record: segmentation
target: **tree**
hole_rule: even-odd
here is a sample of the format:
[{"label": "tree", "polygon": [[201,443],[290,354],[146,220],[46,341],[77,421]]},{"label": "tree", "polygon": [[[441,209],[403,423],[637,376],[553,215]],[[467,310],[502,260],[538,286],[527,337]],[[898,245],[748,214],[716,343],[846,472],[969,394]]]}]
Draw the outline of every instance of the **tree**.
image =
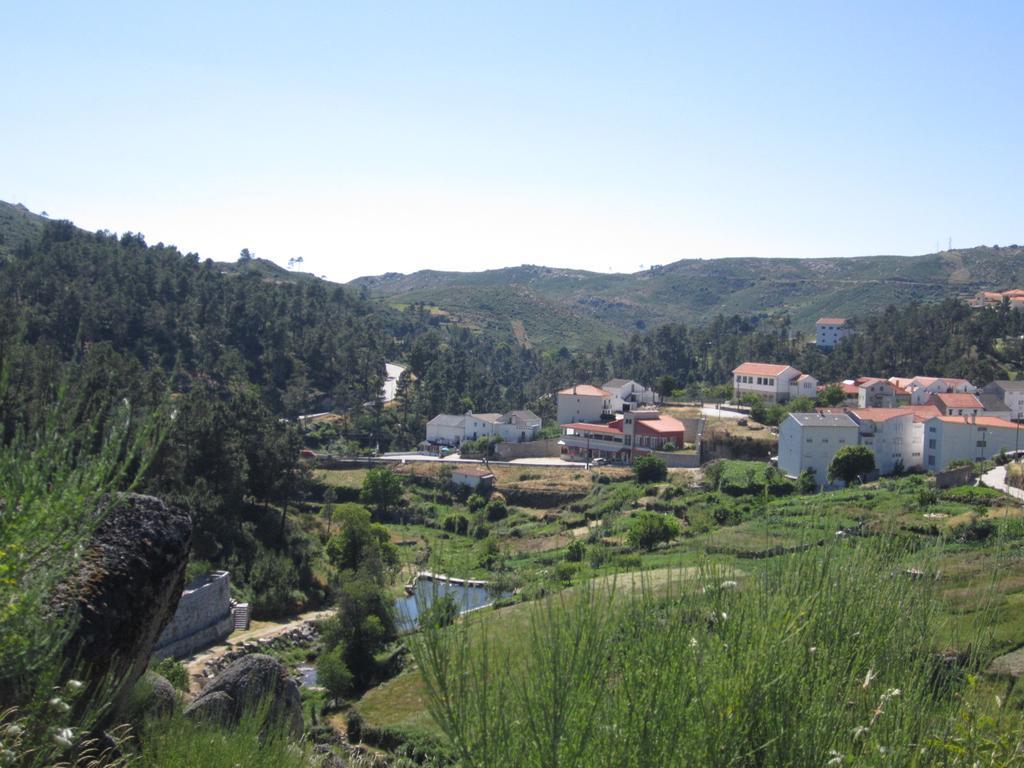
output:
[{"label": "tree", "polygon": [[634,460],[634,471],[638,482],[645,483],[664,481],[667,477],[667,466],[664,460],[655,456],[643,456]]},{"label": "tree", "polygon": [[760,397],[752,394],[748,394],[741,399],[741,403],[750,407],[750,416],[754,421],[762,424],[766,422],[768,412],[764,402]]},{"label": "tree", "polygon": [[372,522],[370,513],[358,503],[344,503],[335,508],[334,518],[339,524],[339,531],[328,541],[326,552],[332,564],[340,570],[359,571],[383,584],[387,572],[398,564],[399,558],[397,547],[390,541],[390,534],[384,525]]},{"label": "tree", "polygon": [[402,498],[403,491],[402,482],[390,469],[382,468],[370,469],[364,479],[360,499],[362,503],[373,507],[379,517],[384,515],[399,504]]},{"label": "tree", "polygon": [[797,478],[797,492],[802,495],[814,494],[818,489],[815,469],[809,468],[802,471]]},{"label": "tree", "polygon": [[332,698],[338,699],[346,695],[351,691],[353,679],[352,674],[345,662],[345,645],[340,642],[334,646],[324,651],[318,656],[316,664],[318,684],[323,685],[328,691]]},{"label": "tree", "polygon": [[818,395],[817,402],[823,407],[830,407],[838,405],[844,401],[846,397],[840,385],[835,382],[826,386]]},{"label": "tree", "polygon": [[867,446],[851,445],[840,449],[833,458],[828,471],[828,479],[830,483],[838,479],[850,486],[856,479],[871,472],[875,469],[874,453]]},{"label": "tree", "polygon": [[679,526],[674,517],[658,513],[645,512],[635,516],[632,525],[627,534],[627,541],[631,547],[647,550],[653,549],[657,544],[671,540],[679,535]]},{"label": "tree", "polygon": [[676,379],[670,375],[663,375],[657,380],[656,387],[656,391],[664,398],[669,397],[677,387]]}]

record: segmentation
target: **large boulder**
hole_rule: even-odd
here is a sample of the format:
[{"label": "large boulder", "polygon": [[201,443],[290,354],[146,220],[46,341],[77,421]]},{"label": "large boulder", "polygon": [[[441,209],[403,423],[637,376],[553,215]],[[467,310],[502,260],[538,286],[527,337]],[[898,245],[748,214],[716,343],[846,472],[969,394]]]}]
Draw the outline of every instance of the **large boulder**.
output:
[{"label": "large boulder", "polygon": [[299,687],[289,674],[287,668],[274,658],[263,654],[249,654],[233,662],[219,674],[185,710],[185,717],[201,719],[209,718],[219,723],[237,723],[244,713],[264,705],[268,707],[267,722],[283,725],[287,732],[295,738],[301,737],[303,730],[302,703]]},{"label": "large boulder", "polygon": [[85,674],[88,682],[115,685],[112,700],[121,705],[147,667],[154,644],[174,614],[184,583],[192,530],[190,514],[155,497],[136,494],[123,494],[103,500],[104,517],[79,558],[76,569],[58,589],[53,602],[54,614],[72,621],[73,630],[63,650],[68,673]]}]

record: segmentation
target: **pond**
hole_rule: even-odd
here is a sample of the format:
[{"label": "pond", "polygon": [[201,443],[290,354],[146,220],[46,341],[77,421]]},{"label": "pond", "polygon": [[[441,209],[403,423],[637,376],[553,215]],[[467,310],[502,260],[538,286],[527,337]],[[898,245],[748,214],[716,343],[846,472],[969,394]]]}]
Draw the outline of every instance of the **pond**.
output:
[{"label": "pond", "polygon": [[299,678],[299,684],[304,687],[315,687],[317,684],[317,671],[315,666],[305,665],[296,668]]},{"label": "pond", "polygon": [[450,593],[455,600],[460,614],[488,605],[494,601],[495,597],[485,586],[480,586],[476,583],[469,585],[442,580],[420,578],[416,580],[411,594],[396,600],[396,622],[400,632],[412,631],[417,628],[419,615],[425,610],[439,597]]}]

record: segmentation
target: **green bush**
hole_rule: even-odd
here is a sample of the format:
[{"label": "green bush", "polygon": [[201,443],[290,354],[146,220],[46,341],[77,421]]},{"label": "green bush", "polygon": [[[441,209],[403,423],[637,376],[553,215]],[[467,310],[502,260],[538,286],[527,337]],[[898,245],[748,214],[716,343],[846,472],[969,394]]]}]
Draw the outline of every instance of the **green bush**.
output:
[{"label": "green bush", "polygon": [[508,508],[506,502],[500,498],[494,498],[488,502],[485,508],[486,516],[487,520],[492,522],[501,520],[508,516]]},{"label": "green bush", "polygon": [[342,642],[324,651],[318,657],[316,663],[318,685],[323,685],[334,699],[339,699],[349,694],[352,690],[353,680],[352,674],[344,660],[345,648]]},{"label": "green bush", "polygon": [[153,667],[153,671],[165,678],[176,689],[187,693],[189,689],[189,681],[187,668],[184,663],[172,657],[167,657],[162,659]]},{"label": "green bush", "polygon": [[556,580],[563,583],[571,583],[573,579],[579,570],[579,563],[565,560],[556,563],[554,574]]},{"label": "green bush", "polygon": [[579,540],[573,540],[568,546],[566,552],[566,560],[570,562],[581,562],[585,553],[585,546],[583,542]]},{"label": "green bush", "polygon": [[675,518],[663,514],[646,512],[635,515],[628,531],[627,540],[631,547],[638,549],[651,550],[657,545],[671,540],[679,535],[679,526]]},{"label": "green bush", "polygon": [[636,478],[638,483],[647,483],[664,481],[667,477],[667,466],[664,460],[655,456],[642,456],[634,461],[633,465]]}]

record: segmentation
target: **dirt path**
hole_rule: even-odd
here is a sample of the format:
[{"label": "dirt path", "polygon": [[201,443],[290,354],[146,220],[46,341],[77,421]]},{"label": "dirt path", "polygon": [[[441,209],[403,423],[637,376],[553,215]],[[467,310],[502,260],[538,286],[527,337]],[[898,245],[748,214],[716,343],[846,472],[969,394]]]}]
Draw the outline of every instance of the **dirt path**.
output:
[{"label": "dirt path", "polygon": [[249,641],[271,638],[296,628],[307,622],[331,616],[332,611],[315,611],[302,614],[286,622],[263,622],[253,621],[248,630],[234,632],[222,643],[204,650],[184,660],[189,676],[190,688],[193,693],[198,692],[202,672],[209,663],[231,650],[229,643],[235,645]]}]

